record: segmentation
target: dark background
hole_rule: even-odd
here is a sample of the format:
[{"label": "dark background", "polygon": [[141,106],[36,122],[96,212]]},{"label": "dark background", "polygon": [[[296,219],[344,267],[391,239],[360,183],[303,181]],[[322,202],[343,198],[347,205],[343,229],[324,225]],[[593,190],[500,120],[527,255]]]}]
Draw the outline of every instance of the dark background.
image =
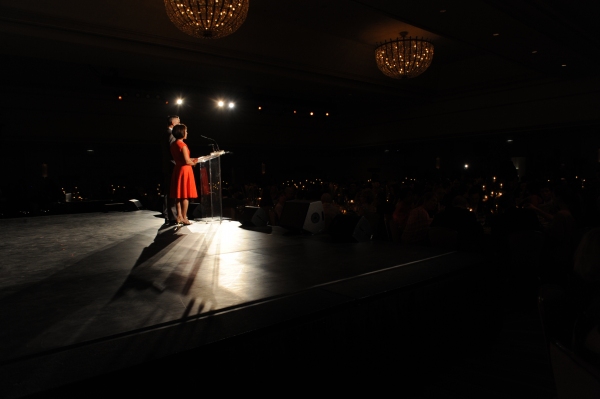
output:
[{"label": "dark background", "polygon": [[[342,183],[374,180],[393,182],[406,178],[471,178],[516,173],[512,159],[521,158],[520,178],[550,179],[597,178],[600,142],[600,80],[598,73],[600,46],[595,29],[595,3],[585,1],[576,8],[566,1],[466,1],[450,6],[431,0],[408,5],[397,1],[297,1],[253,0],[246,21],[236,33],[222,39],[210,41],[190,37],[179,31],[167,18],[163,1],[108,1],[100,5],[67,0],[43,2],[0,2],[0,190],[3,205],[21,206],[48,191],[62,198],[63,192],[79,193],[83,200],[127,199],[153,195],[161,179],[160,152],[167,115],[178,114],[189,129],[188,145],[195,157],[212,151],[202,135],[213,138],[221,149],[232,152],[222,157],[223,180],[227,184],[283,184],[292,179],[319,179]],[[396,37],[401,30],[429,38],[437,47],[432,65],[424,74],[409,80],[388,79],[376,67],[373,56],[376,43]],[[235,100],[234,110],[216,109],[216,99]],[[185,100],[181,106],[174,104],[177,97]]]}]

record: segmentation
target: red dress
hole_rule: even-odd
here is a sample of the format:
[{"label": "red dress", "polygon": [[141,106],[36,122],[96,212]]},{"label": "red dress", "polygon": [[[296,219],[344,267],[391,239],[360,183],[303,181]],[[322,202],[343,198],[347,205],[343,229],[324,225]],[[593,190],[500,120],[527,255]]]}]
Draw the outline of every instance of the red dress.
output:
[{"label": "red dress", "polygon": [[170,197],[183,199],[198,198],[192,165],[187,165],[183,153],[183,148],[188,146],[183,141],[178,140],[171,144],[170,150],[172,156],[175,161],[175,165],[171,181],[170,193]]}]

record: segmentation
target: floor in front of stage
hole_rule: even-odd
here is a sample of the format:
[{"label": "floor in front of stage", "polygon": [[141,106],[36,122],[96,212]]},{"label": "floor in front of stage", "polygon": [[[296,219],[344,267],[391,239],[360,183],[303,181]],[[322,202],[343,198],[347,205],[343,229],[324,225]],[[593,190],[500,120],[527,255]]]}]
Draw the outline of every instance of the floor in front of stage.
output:
[{"label": "floor in front of stage", "polygon": [[[165,226],[161,217],[152,211],[87,213],[0,220],[0,326],[0,397],[16,397],[112,371],[261,328],[358,298],[436,276],[443,261],[445,272],[462,265],[458,253],[428,248],[402,248],[392,242],[375,240],[353,243],[336,243],[326,234],[297,233],[277,227],[260,229],[244,229],[238,221],[198,222],[180,228]],[[165,341],[164,332],[174,326],[190,325],[186,336]]]}]

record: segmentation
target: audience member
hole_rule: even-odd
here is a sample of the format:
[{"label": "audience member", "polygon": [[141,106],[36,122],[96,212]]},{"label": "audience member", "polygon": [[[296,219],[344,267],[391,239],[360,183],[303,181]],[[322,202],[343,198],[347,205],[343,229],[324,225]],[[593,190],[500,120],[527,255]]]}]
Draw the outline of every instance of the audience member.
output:
[{"label": "audience member", "polygon": [[600,228],[595,228],[588,231],[582,238],[575,252],[574,259],[574,275],[571,286],[571,296],[577,316],[573,333],[573,350],[592,363],[600,367]]},{"label": "audience member", "polygon": [[542,231],[542,227],[535,213],[532,209],[521,208],[516,206],[514,198],[508,195],[503,195],[497,199],[496,206],[496,212],[491,219],[490,224],[492,229],[492,233],[497,240],[504,242],[508,235],[518,232],[529,231]]},{"label": "audience member", "polygon": [[297,193],[297,191],[295,187],[293,186],[287,186],[283,191],[283,193],[286,201],[296,199]]},{"label": "audience member", "polygon": [[408,188],[402,188],[399,193],[397,201],[392,216],[392,221],[390,227],[391,236],[394,242],[400,242],[400,238],[406,226],[410,212],[413,207],[414,195],[412,190]]},{"label": "audience member", "polygon": [[578,213],[576,197],[569,187],[562,185],[554,189],[554,200],[556,203],[558,211],[553,215],[545,216],[550,219],[550,223],[544,231],[545,235],[545,242],[542,254],[543,258],[542,263],[546,268],[546,274],[545,278],[556,283],[563,284],[570,270],[572,270],[573,255],[579,238],[579,228],[578,221],[575,217]]},{"label": "audience member", "polygon": [[376,199],[374,192],[371,188],[364,188],[358,193],[357,198],[357,203],[356,212],[359,217],[364,216],[370,224],[371,230],[375,236],[378,227],[379,217],[375,201]]},{"label": "audience member", "polygon": [[402,244],[413,245],[425,245],[427,241],[428,230],[433,219],[432,216],[438,208],[438,199],[432,191],[426,193],[419,199],[418,204],[410,213],[405,227],[401,237]]},{"label": "audience member", "polygon": [[522,177],[513,191],[516,206],[523,207],[531,194],[531,185],[527,177]]},{"label": "audience member", "polygon": [[466,198],[459,195],[454,198],[451,206],[446,208],[433,217],[430,227],[443,227],[457,232],[458,242],[457,241],[458,249],[469,250],[476,250],[482,244],[481,240],[483,236],[483,226],[477,221],[476,214],[468,209],[468,203]]},{"label": "audience member", "polygon": [[160,192],[163,197],[162,210],[163,216],[165,220],[165,224],[175,224],[180,218],[177,214],[176,200],[169,196],[172,176],[175,165],[175,161],[171,154],[171,145],[177,140],[172,134],[173,126],[180,124],[180,116],[172,115],[167,117],[167,129],[160,137],[160,144],[162,151],[162,170],[163,178]]},{"label": "audience member", "polygon": [[287,200],[285,193],[281,193],[278,198],[276,203],[274,207],[275,221],[276,224],[279,224],[279,221],[281,218],[282,213],[284,205]]},{"label": "audience member", "polygon": [[441,197],[440,203],[440,207],[443,209],[447,207],[451,207],[453,199],[458,196],[462,196],[467,198],[468,196],[469,189],[465,181],[461,180],[454,180],[450,186],[446,191],[443,197]]},{"label": "audience member", "polygon": [[323,193],[321,197],[321,201],[323,206],[324,220],[325,224],[324,231],[328,231],[330,226],[331,222],[335,216],[341,213],[339,207],[334,204],[331,194],[327,193]]},{"label": "audience member", "polygon": [[469,188],[468,193],[468,197],[466,198],[467,202],[467,208],[471,208],[470,209],[476,217],[476,219],[480,211],[479,207],[481,200],[481,185],[474,185]]},{"label": "audience member", "polygon": [[[550,183],[541,184],[540,191],[541,202],[537,205],[533,204],[530,206],[537,214],[541,224],[544,229],[548,227],[552,218],[559,211],[558,206],[554,198],[552,187]],[[550,217],[545,217],[547,215]]]},{"label": "audience member", "polygon": [[536,180],[532,180],[526,183],[525,190],[521,193],[521,197],[517,201],[517,205],[524,207],[531,205],[535,207],[539,207],[543,203],[543,199],[541,196],[541,183]]},{"label": "audience member", "polygon": [[540,188],[540,201],[531,201],[524,203],[523,208],[531,209],[535,211],[540,221],[541,225],[545,228],[547,228],[553,219],[555,214],[559,211],[557,203],[554,198],[554,194],[548,183]]}]

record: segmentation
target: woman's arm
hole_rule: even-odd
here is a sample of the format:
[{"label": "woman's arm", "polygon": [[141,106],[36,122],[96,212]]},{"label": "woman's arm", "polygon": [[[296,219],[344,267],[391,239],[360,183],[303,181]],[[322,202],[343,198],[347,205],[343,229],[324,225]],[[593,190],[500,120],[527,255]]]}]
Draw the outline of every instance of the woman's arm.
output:
[{"label": "woman's arm", "polygon": [[196,158],[192,159],[189,156],[189,150],[187,146],[184,146],[182,149],[182,154],[183,152],[184,159],[187,165],[192,165],[192,166],[196,165],[198,161]]}]

